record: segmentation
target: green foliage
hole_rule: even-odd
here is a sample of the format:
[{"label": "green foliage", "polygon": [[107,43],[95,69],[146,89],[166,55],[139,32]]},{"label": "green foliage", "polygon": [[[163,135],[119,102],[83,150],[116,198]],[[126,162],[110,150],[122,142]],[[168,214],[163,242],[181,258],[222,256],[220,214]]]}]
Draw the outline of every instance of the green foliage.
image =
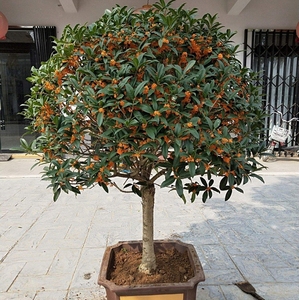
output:
[{"label": "green foliage", "polygon": [[[230,30],[222,31],[222,26],[217,20],[217,16],[205,15],[201,18],[196,17],[197,9],[186,10],[183,5],[177,9],[170,8],[173,1],[166,3],[160,0],[148,11],[136,15],[132,9],[118,6],[107,12],[96,22],[90,25],[66,27],[61,38],[56,40],[55,54],[38,69],[33,68],[29,80],[32,84],[31,95],[25,105],[24,116],[32,121],[27,131],[39,133],[39,137],[31,144],[22,139],[22,147],[29,152],[43,152],[45,165],[44,179],[49,180],[56,200],[62,191],[78,193],[84,189],[98,184],[106,191],[115,184],[112,178],[123,177],[126,183],[125,188],[140,196],[142,186],[156,184],[174,189],[181,198],[186,201],[185,191],[189,193],[192,203],[199,195],[204,202],[215,193],[225,191],[225,200],[229,199],[233,190],[243,192],[238,186],[247,183],[252,176],[263,180],[255,172],[261,168],[251,154],[259,151],[259,136],[264,123],[259,90],[255,83],[255,74],[250,70],[242,67],[236,56],[238,48],[230,42],[234,34]],[[219,186],[215,187],[214,175],[222,177]]]}]

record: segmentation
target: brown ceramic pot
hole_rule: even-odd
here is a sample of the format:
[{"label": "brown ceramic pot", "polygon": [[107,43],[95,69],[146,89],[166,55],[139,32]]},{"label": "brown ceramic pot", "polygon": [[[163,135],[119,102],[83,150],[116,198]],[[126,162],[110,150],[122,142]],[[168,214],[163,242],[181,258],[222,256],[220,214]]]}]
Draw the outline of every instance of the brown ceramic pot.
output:
[{"label": "brown ceramic pot", "polygon": [[196,292],[198,283],[205,280],[204,272],[196,252],[193,246],[176,240],[159,240],[155,242],[155,251],[159,251],[174,248],[179,252],[183,252],[187,251],[194,274],[192,278],[186,282],[180,283],[148,284],[135,286],[120,286],[115,284],[107,279],[108,270],[112,267],[114,259],[114,254],[124,248],[127,250],[142,251],[142,246],[141,241],[120,242],[107,248],[104,254],[98,281],[98,284],[105,287],[107,296],[107,300],[196,300]]}]

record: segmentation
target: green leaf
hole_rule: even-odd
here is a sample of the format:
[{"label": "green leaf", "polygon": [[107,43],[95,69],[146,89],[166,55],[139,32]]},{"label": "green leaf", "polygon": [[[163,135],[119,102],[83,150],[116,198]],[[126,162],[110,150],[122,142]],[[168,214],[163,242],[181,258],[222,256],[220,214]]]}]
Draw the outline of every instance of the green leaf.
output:
[{"label": "green leaf", "polygon": [[142,104],[139,106],[141,110],[149,114],[153,114],[154,111],[152,110],[154,109],[150,108],[152,107],[146,104]]},{"label": "green leaf", "polygon": [[232,186],[235,184],[235,177],[231,174],[229,174],[228,179],[229,185]]},{"label": "green leaf", "polygon": [[183,72],[181,67],[178,65],[173,65],[173,69],[177,70],[176,71],[177,77],[180,78],[181,77]]},{"label": "green leaf", "polygon": [[183,73],[184,75],[195,65],[196,61],[195,60],[191,60],[191,62],[190,60],[184,69]]},{"label": "green leaf", "polygon": [[170,177],[166,179],[166,180],[161,183],[161,188],[170,186],[175,180],[174,176],[170,176]]},{"label": "green leaf", "polygon": [[28,151],[29,148],[28,145],[27,141],[23,138],[20,139],[20,144],[21,146],[24,150]]},{"label": "green leaf", "polygon": [[175,130],[174,130],[176,135],[179,136],[181,134],[181,130],[182,130],[181,124],[177,123],[175,126]]},{"label": "green leaf", "polygon": [[220,126],[221,122],[221,120],[220,119],[216,119],[214,123],[214,129],[216,129]]},{"label": "green leaf", "polygon": [[53,201],[56,202],[58,198],[61,193],[61,188],[59,188],[54,192]]},{"label": "green leaf", "polygon": [[101,183],[99,183],[106,193],[110,192],[109,191],[107,185],[103,182]]},{"label": "green leaf", "polygon": [[103,123],[103,113],[98,113],[97,118],[97,123],[100,128]]},{"label": "green leaf", "polygon": [[154,140],[156,137],[157,131],[155,127],[146,127],[146,132],[149,137]]},{"label": "green leaf", "polygon": [[208,97],[210,90],[210,84],[208,83],[206,83],[203,89],[203,95],[205,98],[209,98]]},{"label": "green leaf", "polygon": [[129,99],[134,99],[135,96],[134,89],[128,82],[125,86],[126,90],[126,94]]},{"label": "green leaf", "polygon": [[202,196],[202,202],[205,203],[206,203],[206,201],[208,197],[208,191],[204,191],[203,195]]},{"label": "green leaf", "polygon": [[221,180],[219,186],[221,190],[225,190],[227,186],[228,179],[227,176],[224,176]]},{"label": "green leaf", "polygon": [[229,200],[232,194],[232,189],[229,189],[226,194],[225,197],[225,201]]},{"label": "green leaf", "polygon": [[149,81],[144,81],[142,82],[137,86],[135,90],[134,95],[136,97],[142,92],[145,86],[148,82]]},{"label": "green leaf", "polygon": [[176,181],[175,187],[176,187],[177,194],[181,197],[183,194],[183,186],[182,181],[179,177]]},{"label": "green leaf", "polygon": [[136,185],[132,185],[132,189],[133,193],[137,194],[139,197],[143,197],[142,196],[140,189],[139,188],[138,189]]},{"label": "green leaf", "polygon": [[200,179],[204,187],[207,188],[208,186],[207,182],[204,177],[200,177]]},{"label": "green leaf", "polygon": [[161,48],[163,45],[163,39],[159,39],[158,42],[159,47]]},{"label": "green leaf", "polygon": [[244,186],[249,180],[249,176],[245,175],[244,174],[243,181]]},{"label": "green leaf", "polygon": [[203,162],[200,162],[200,164],[198,170],[199,173],[202,177],[204,175],[206,170],[205,171],[205,166]]},{"label": "green leaf", "polygon": [[225,126],[222,127],[223,136],[226,136],[224,137],[228,136],[228,128]]},{"label": "green leaf", "polygon": [[125,188],[132,186],[132,183],[129,183],[125,185],[124,184],[123,189],[127,189]]},{"label": "green leaf", "polygon": [[189,172],[191,177],[194,177],[195,175],[195,163],[193,162],[191,162],[188,164],[189,168]]},{"label": "green leaf", "polygon": [[184,194],[183,194],[181,195],[180,196],[180,197],[186,205],[186,198]]},{"label": "green leaf", "polygon": [[213,130],[214,126],[213,127],[213,123],[209,117],[205,117],[206,122],[207,122],[210,129]]},{"label": "green leaf", "polygon": [[249,175],[251,176],[249,177],[254,177],[258,179],[264,183],[264,180],[261,176],[254,173],[253,173]]},{"label": "green leaf", "polygon": [[206,74],[205,68],[201,65],[200,64],[200,69],[196,75],[196,78],[199,82],[203,80]]},{"label": "green leaf", "polygon": [[244,192],[241,188],[237,187],[235,187],[235,191],[236,190],[241,193],[245,193]]},{"label": "green leaf", "polygon": [[146,153],[142,154],[142,156],[148,158],[153,161],[157,161],[158,159],[156,155],[154,154],[149,153]]},{"label": "green leaf", "polygon": [[196,197],[196,193],[192,193],[191,199],[191,203],[193,203],[195,201]]},{"label": "green leaf", "polygon": [[167,159],[168,155],[168,152],[169,148],[167,143],[165,142],[162,147],[162,154],[164,159]]},{"label": "green leaf", "polygon": [[194,129],[190,129],[189,131],[191,134],[192,135],[197,139],[201,138],[200,137],[199,132],[193,128]]}]

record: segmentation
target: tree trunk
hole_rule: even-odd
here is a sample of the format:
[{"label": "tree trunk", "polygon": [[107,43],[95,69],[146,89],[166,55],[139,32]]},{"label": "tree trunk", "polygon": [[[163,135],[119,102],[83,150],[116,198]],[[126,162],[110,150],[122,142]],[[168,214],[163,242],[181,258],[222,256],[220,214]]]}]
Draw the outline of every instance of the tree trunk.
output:
[{"label": "tree trunk", "polygon": [[154,270],[156,269],[156,259],[154,251],[153,225],[154,211],[154,206],[155,188],[154,184],[147,186],[142,186],[141,190],[142,198],[143,223],[143,234],[142,257],[142,261],[139,269],[141,272],[150,274]]}]

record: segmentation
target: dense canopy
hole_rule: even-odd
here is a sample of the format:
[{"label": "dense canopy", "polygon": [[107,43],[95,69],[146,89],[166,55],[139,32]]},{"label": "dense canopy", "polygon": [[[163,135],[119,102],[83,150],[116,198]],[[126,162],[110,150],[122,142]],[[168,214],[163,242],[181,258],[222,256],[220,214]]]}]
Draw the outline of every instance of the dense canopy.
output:
[{"label": "dense canopy", "polygon": [[[171,2],[165,4],[163,0],[153,5],[152,9],[136,14],[132,9],[118,6],[104,14],[98,21],[90,25],[66,27],[61,38],[56,40],[55,54],[38,69],[33,69],[29,79],[32,83],[31,95],[26,104],[24,115],[32,121],[28,131],[40,133],[38,137],[31,145],[22,139],[22,146],[29,151],[42,152],[44,157],[42,163],[47,163],[44,177],[49,179],[57,200],[61,190],[79,193],[82,189],[100,184],[107,192],[115,176],[129,179],[124,187],[141,196],[141,186],[154,184],[160,178],[160,187],[174,187],[179,196],[185,201],[184,189],[189,192],[193,202],[198,194],[204,202],[216,192],[225,191],[225,200],[230,197],[233,189],[241,190],[238,185],[248,182],[250,176],[260,177],[254,173],[259,167],[252,155],[259,149],[259,135],[264,123],[259,90],[255,83],[255,74],[243,66],[236,58],[237,48],[231,41],[233,34],[230,30],[223,31],[217,17],[207,14],[200,18],[196,16],[197,10],[186,10],[183,5],[177,9],[171,8]],[[213,175],[222,176],[219,186],[214,187]]]}]

